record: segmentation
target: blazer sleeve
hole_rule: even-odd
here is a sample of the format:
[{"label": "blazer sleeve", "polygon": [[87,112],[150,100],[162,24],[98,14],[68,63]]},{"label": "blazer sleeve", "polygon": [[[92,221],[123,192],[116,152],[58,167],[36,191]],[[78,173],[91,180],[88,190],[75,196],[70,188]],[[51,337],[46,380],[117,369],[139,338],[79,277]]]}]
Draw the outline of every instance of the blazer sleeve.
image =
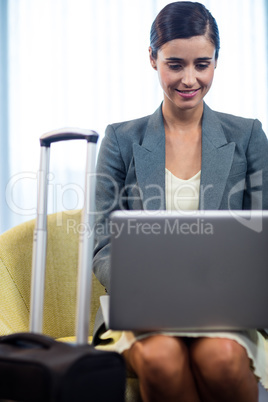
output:
[{"label": "blazer sleeve", "polygon": [[252,130],[246,153],[247,161],[247,166],[246,189],[244,195],[244,202],[243,209],[268,209],[268,140],[262,128],[261,121],[255,120],[253,124]]},{"label": "blazer sleeve", "polygon": [[99,151],[96,173],[96,200],[95,235],[95,240],[93,260],[93,270],[96,276],[109,294],[110,274],[110,233],[112,229],[110,226],[109,216],[112,211],[120,209],[125,209],[124,200],[122,193],[124,189],[126,170],[113,126],[109,125],[107,129]]}]

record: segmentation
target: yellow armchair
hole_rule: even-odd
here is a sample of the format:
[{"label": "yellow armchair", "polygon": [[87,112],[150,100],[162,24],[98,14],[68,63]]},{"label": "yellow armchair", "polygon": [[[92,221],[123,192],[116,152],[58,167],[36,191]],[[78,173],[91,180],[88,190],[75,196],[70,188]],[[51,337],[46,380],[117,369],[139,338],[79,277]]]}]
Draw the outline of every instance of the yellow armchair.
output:
[{"label": "yellow armchair", "polygon": [[[75,334],[76,293],[79,229],[81,218],[80,211],[56,213],[48,216],[47,266],[46,273],[43,332],[54,338],[70,337]],[[0,308],[0,335],[29,330],[30,284],[33,235],[35,219],[17,226],[11,229],[0,236],[0,293],[1,297]],[[105,291],[93,275],[92,288],[90,334],[92,334],[95,316],[99,303],[99,298]]]}]

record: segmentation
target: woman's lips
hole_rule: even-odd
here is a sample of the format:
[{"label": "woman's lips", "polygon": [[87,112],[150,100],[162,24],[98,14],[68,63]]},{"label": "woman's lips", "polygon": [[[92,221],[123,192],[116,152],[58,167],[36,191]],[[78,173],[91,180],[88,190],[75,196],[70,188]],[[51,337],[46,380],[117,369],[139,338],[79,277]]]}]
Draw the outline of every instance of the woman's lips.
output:
[{"label": "woman's lips", "polygon": [[200,88],[191,90],[180,90],[176,89],[177,92],[184,98],[193,98],[198,92],[201,88],[200,86]]}]

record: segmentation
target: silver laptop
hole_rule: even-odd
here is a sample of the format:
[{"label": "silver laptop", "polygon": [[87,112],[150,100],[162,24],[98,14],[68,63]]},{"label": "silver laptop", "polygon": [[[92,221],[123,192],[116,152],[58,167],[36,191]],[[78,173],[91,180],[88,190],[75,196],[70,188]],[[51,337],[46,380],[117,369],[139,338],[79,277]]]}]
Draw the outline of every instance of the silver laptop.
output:
[{"label": "silver laptop", "polygon": [[260,211],[194,211],[181,214],[177,212],[119,211],[111,215],[111,288],[109,306],[109,328],[116,330],[150,331],[159,330],[236,330],[248,328],[268,328],[268,212]]}]

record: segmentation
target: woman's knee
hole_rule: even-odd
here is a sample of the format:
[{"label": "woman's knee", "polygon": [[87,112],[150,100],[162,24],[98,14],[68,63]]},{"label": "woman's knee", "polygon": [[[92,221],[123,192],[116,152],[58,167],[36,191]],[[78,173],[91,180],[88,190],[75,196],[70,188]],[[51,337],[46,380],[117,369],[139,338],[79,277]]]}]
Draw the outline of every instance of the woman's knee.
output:
[{"label": "woman's knee", "polygon": [[130,362],[139,377],[151,382],[163,381],[165,379],[169,381],[176,377],[177,380],[188,361],[188,351],[183,341],[179,339],[171,337],[158,335],[136,342],[132,347],[129,354]]},{"label": "woman's knee", "polygon": [[250,371],[250,366],[248,357],[245,349],[234,340],[217,338],[203,338],[193,342],[193,343],[190,349],[190,354],[192,366],[195,372],[205,380],[217,382],[220,381],[226,381],[235,383],[241,380],[241,378]]}]

